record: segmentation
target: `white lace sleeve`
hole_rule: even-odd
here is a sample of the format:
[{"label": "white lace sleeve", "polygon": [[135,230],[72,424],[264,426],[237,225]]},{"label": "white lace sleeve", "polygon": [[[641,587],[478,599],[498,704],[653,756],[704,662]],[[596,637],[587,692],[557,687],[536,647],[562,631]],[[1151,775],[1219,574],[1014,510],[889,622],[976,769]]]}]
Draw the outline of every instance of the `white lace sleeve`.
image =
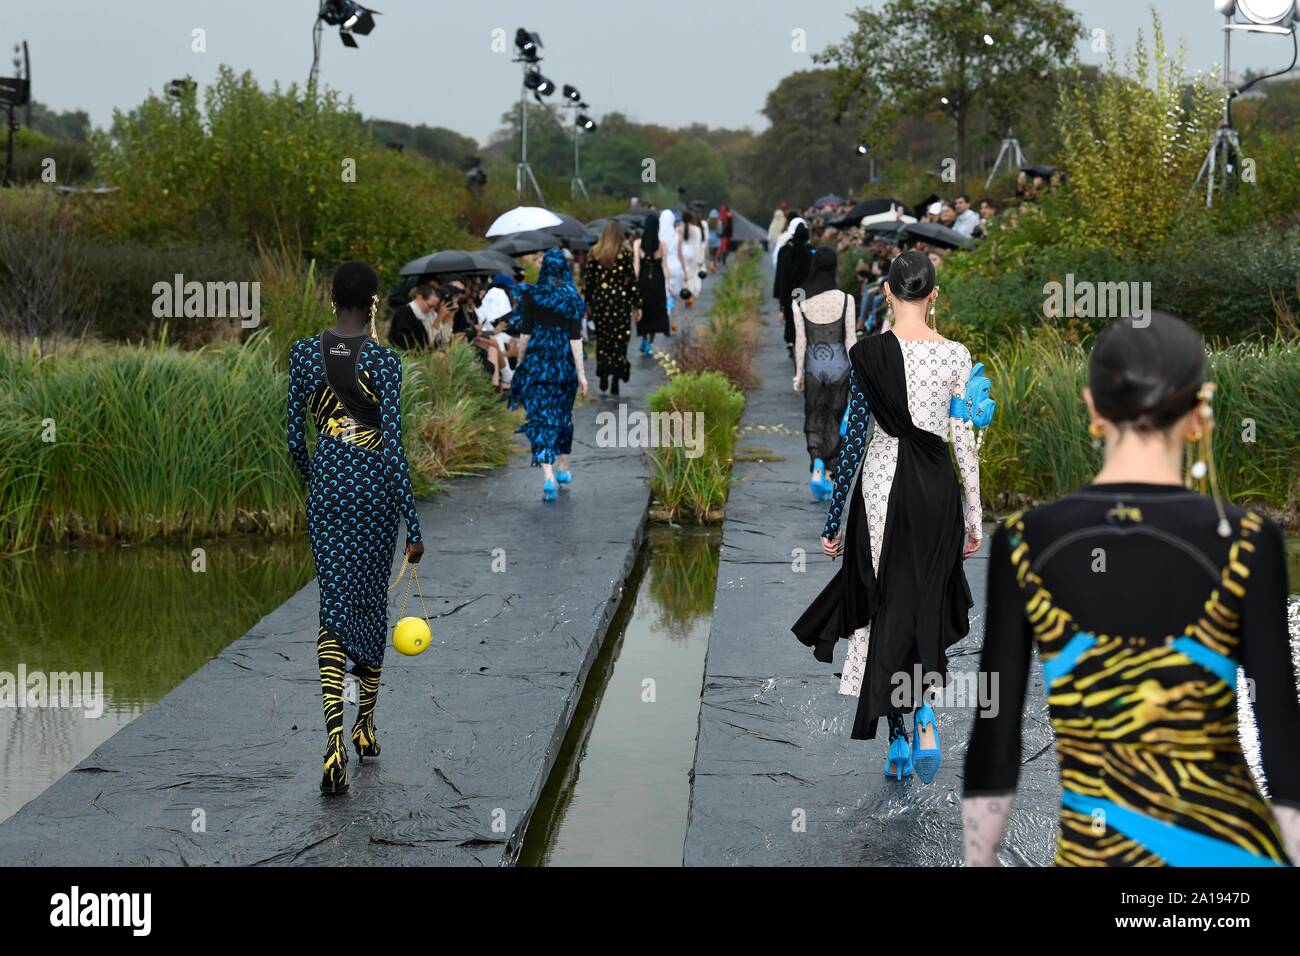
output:
[{"label": "white lace sleeve", "polygon": [[857,342],[857,313],[854,299],[852,295],[845,294],[846,302],[844,321],[845,341],[845,350],[850,350]]},{"label": "white lace sleeve", "polygon": [[[964,492],[963,516],[966,533],[976,539],[982,539],[982,511],[979,481],[979,461],[975,443],[974,430],[970,422],[949,417],[951,435]],[[971,359],[968,351],[962,347],[962,359],[958,363],[958,376],[953,385],[953,396],[964,396],[971,369]]]}]

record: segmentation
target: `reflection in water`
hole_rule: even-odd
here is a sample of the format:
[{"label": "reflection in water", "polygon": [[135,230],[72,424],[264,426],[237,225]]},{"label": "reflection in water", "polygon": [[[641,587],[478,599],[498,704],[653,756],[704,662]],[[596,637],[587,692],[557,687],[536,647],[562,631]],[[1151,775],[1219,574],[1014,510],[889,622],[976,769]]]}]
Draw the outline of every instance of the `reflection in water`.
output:
[{"label": "reflection in water", "polygon": [[519,862],[523,865],[681,865],[697,733],[699,705],[718,566],[720,536],[718,530],[654,527],[647,533],[647,544],[600,654],[586,682],[573,722],[530,824]]},{"label": "reflection in water", "polygon": [[[314,573],[305,539],[240,539],[221,543],[205,542],[123,548],[101,547],[69,552],[44,551],[0,560],[0,680],[15,680],[21,667],[29,674],[103,673],[103,716],[89,718],[81,708],[0,708],[0,820],[5,819],[91,753],[93,749],[157,701],[312,578]],[[195,547],[203,548],[204,571],[195,571]]]}]

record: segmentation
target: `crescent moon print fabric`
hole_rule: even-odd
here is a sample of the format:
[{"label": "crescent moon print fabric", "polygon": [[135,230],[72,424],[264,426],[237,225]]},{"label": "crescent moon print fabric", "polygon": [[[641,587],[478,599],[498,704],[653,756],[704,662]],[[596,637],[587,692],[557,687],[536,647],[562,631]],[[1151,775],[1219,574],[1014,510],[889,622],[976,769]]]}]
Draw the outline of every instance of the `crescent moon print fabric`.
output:
[{"label": "crescent moon print fabric", "polygon": [[[313,337],[294,342],[289,364],[288,436],[291,457],[307,485],[308,530],[320,588],[320,626],[335,635],[353,662],[379,667],[384,657],[387,628],[387,583],[393,560],[399,521],[405,519],[408,543],[420,542],[420,529],[401,435],[400,398],[402,366],[397,354],[366,337],[327,337],[331,348],[351,347],[355,378],[361,394],[378,406],[379,433],[354,417],[328,383],[321,356],[321,339]],[[314,453],[308,458],[305,423],[309,413],[314,420],[317,438]]]}]

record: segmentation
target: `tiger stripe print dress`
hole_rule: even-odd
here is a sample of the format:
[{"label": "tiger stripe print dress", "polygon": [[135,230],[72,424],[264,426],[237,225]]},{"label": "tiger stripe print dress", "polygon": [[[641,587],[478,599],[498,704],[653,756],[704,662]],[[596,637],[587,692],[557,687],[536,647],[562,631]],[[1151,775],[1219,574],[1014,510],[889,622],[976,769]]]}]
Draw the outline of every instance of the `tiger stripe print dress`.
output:
[{"label": "tiger stripe print dress", "polygon": [[[296,341],[290,353],[288,414],[289,448],[294,462],[307,485],[307,522],[320,588],[320,629],[333,635],[353,662],[377,668],[383,663],[387,636],[387,584],[393,562],[399,521],[405,520],[407,544],[420,541],[420,528],[402,442],[400,408],[401,361],[397,354],[363,335],[341,336],[328,330],[320,336]],[[309,460],[306,441],[306,418],[311,415],[317,434],[316,448]]]},{"label": "tiger stripe print dress", "polygon": [[[1062,795],[1055,863],[1074,866],[1276,866],[1288,863],[1282,835],[1247,761],[1238,734],[1238,709],[1253,706],[1264,778],[1273,804],[1300,807],[1300,707],[1287,624],[1287,577],[1284,539],[1276,525],[1251,512],[1229,508],[1230,537],[1219,537],[1212,499],[1175,486],[1135,483],[1093,485],[1053,503],[1008,517],[993,539],[989,576],[989,599],[981,673],[999,678],[999,708],[976,717],[965,768],[965,797],[1012,795],[1021,763],[1021,723],[1032,647],[1037,646],[1058,759]],[[1240,666],[1254,694],[1238,700]]]}]

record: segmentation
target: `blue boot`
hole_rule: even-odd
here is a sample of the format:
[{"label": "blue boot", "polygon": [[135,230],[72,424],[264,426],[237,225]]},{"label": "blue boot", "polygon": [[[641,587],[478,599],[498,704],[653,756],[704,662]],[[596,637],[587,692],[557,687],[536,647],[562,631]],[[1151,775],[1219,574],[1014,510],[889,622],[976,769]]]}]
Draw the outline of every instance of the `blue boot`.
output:
[{"label": "blue boot", "polygon": [[[914,716],[914,731],[913,738],[915,742],[914,761],[917,774],[925,784],[931,783],[938,774],[941,764],[941,751],[937,732],[936,717],[930,703],[921,703]],[[933,730],[934,748],[922,749],[921,734],[923,730]]]},{"label": "blue boot", "polygon": [[572,480],[572,476],[569,471],[561,470],[557,470],[555,473],[555,480],[560,485],[565,485],[570,484]]},{"label": "blue boot", "polygon": [[825,469],[824,461],[818,457],[814,462],[812,474],[809,481],[810,490],[815,500],[825,500],[823,496],[823,492]]},{"label": "blue boot", "polygon": [[557,488],[555,482],[548,478],[544,483],[542,491],[542,501],[555,501],[557,498]]}]

